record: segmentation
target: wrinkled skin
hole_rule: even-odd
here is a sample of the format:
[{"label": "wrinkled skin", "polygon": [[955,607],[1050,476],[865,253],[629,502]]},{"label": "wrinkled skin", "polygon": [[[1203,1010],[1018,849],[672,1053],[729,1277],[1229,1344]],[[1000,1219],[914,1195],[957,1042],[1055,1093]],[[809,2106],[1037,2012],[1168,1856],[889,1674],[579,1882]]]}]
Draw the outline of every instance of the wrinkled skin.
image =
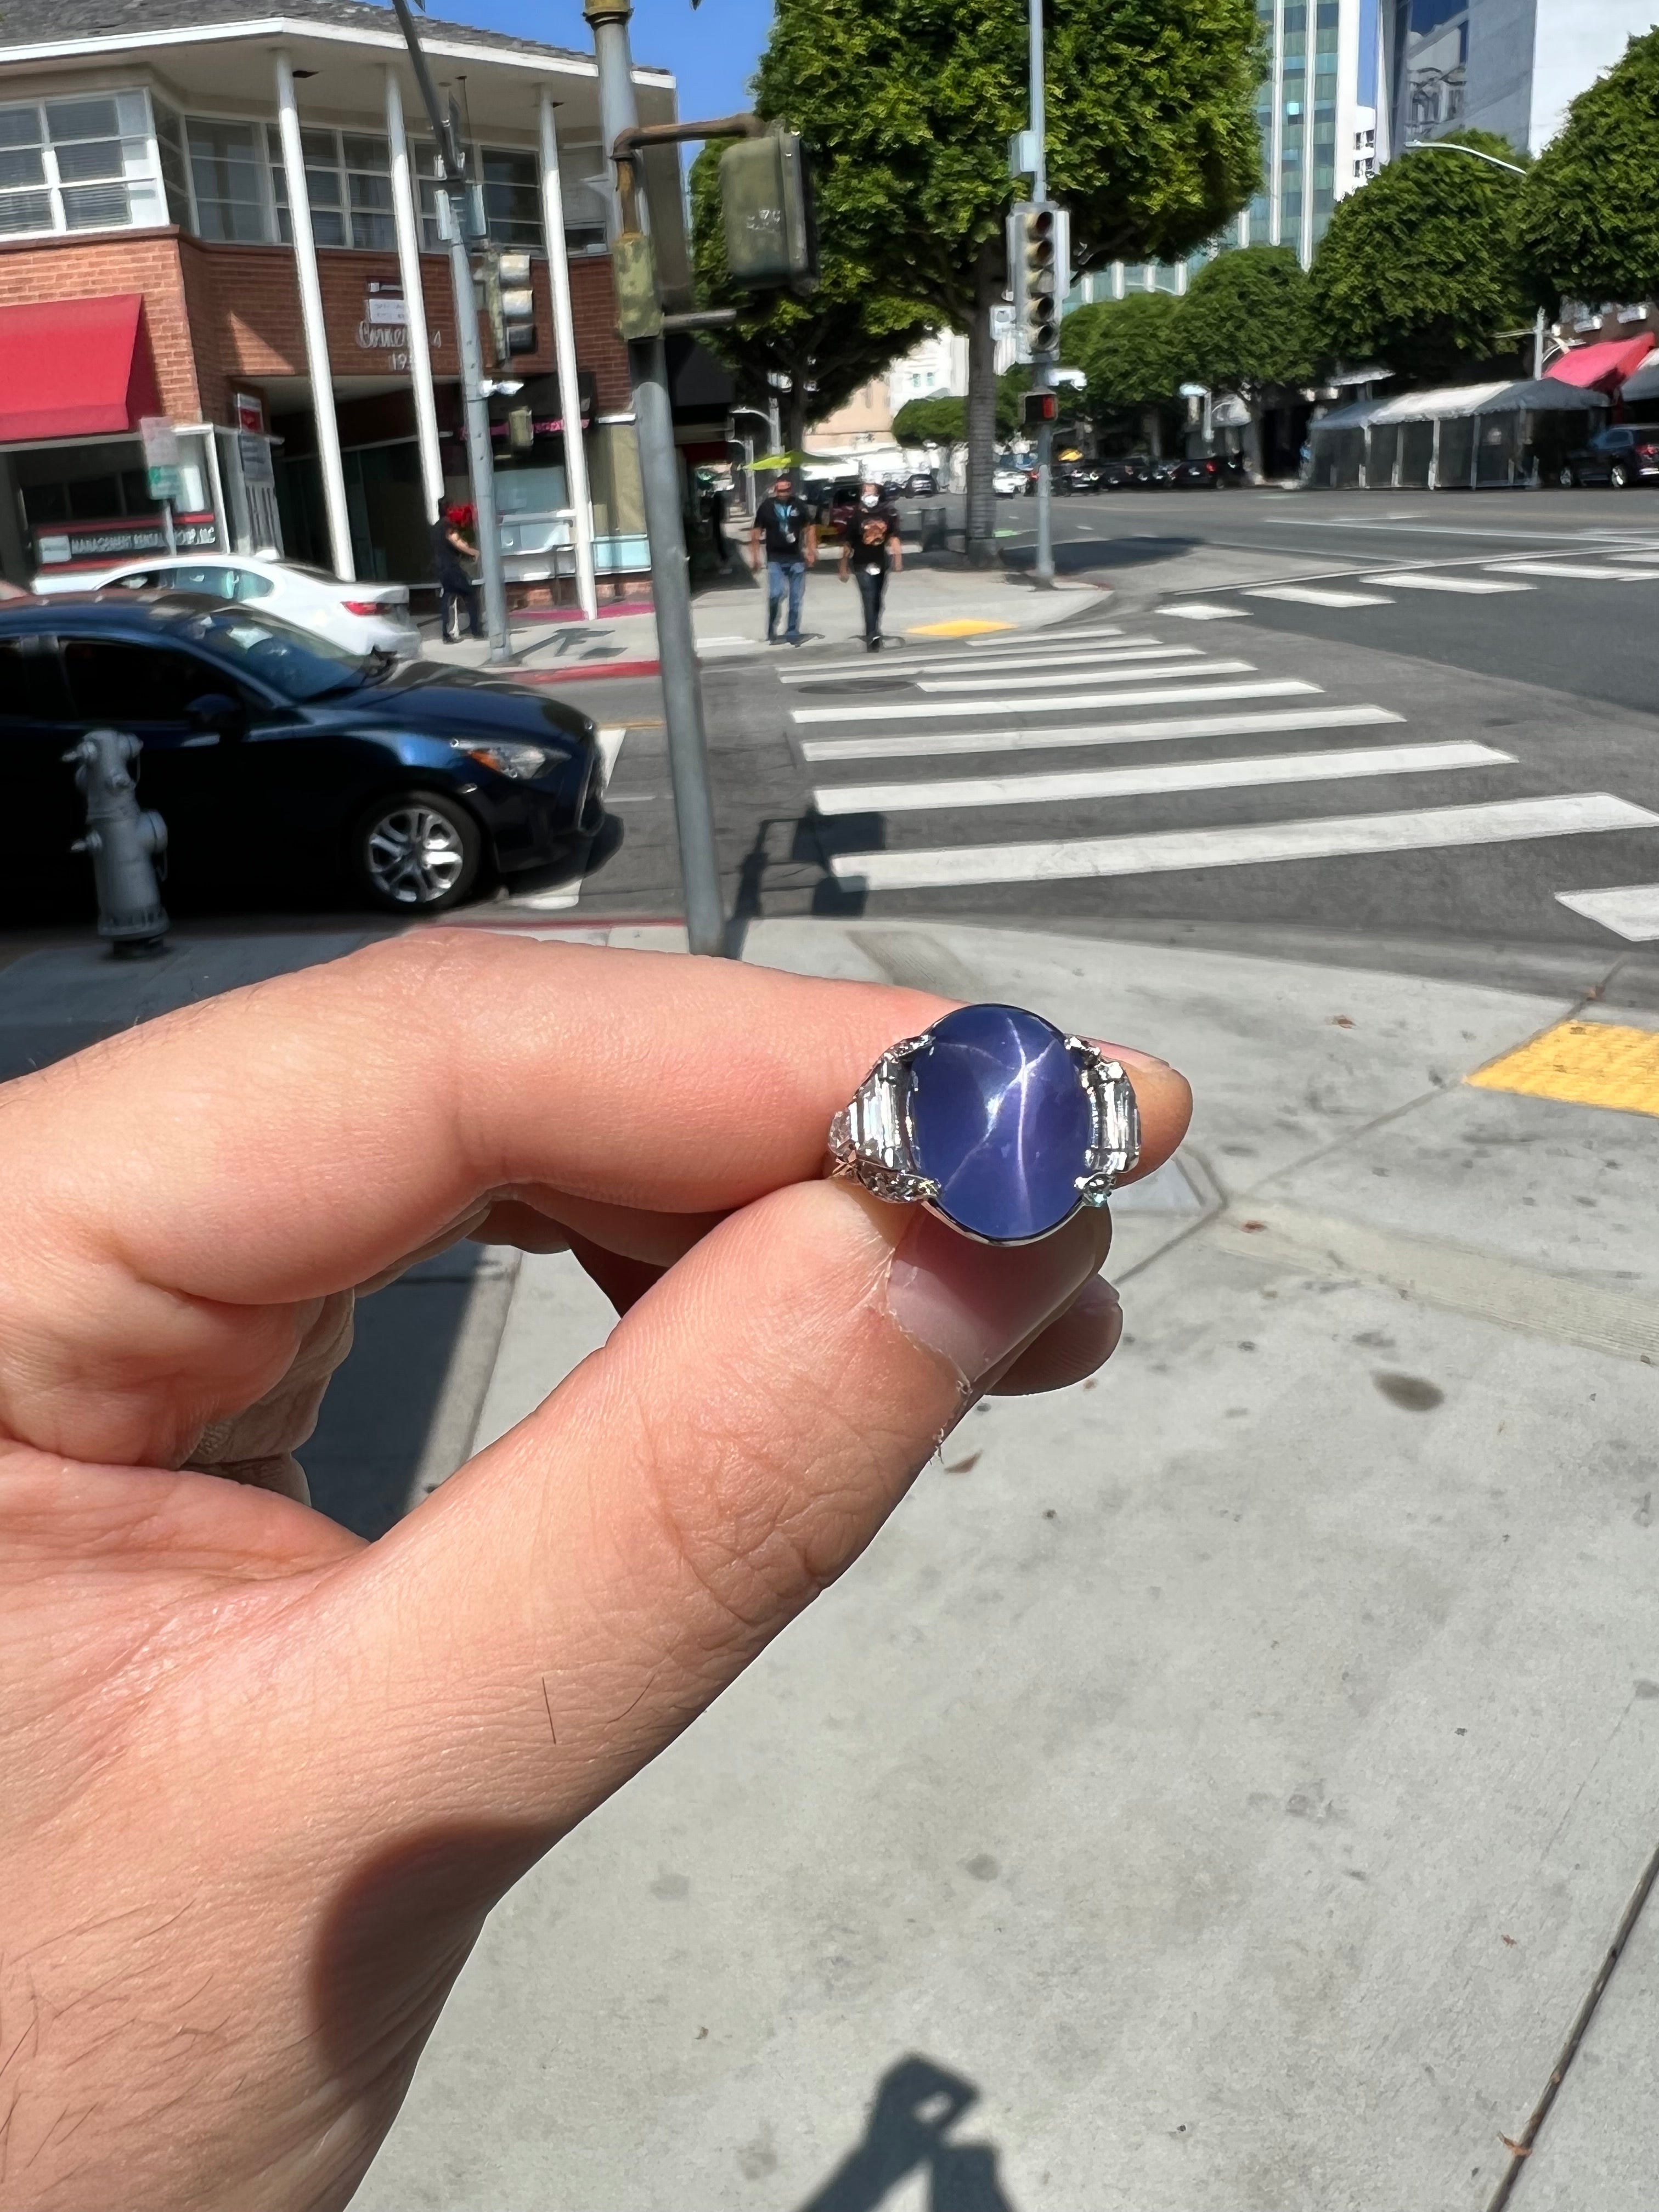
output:
[{"label": "wrinkled skin", "polygon": [[[918,994],[458,932],[414,937],[172,1016],[0,1091],[0,2205],[37,2212],[303,2212],[345,2205],[397,2112],[423,2042],[489,1907],[532,1863],[672,1738],[860,1552],[977,1390],[1050,1389],[1085,1374],[1113,1348],[1121,1321],[1097,1282],[1108,1225],[1092,1215],[1026,1251],[993,1253],[819,1175],[826,1123],[884,1046],[944,1011]],[[464,1234],[539,1250],[570,1246],[625,1315],[605,1349],[377,1544],[366,1544],[309,1509],[293,1453],[349,1340],[351,1295]],[[1174,1071],[1120,1048],[1141,1096],[1149,1170],[1180,1140],[1188,1096]]]}]

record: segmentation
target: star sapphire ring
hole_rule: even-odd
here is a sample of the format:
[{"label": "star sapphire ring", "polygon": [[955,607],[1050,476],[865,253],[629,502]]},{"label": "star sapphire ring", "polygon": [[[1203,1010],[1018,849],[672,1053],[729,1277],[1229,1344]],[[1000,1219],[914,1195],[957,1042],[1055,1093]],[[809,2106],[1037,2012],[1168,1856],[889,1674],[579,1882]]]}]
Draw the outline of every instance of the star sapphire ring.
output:
[{"label": "star sapphire ring", "polygon": [[958,1007],[921,1035],[889,1047],[830,1127],[830,1173],[856,1180],[880,1199],[923,1203],[955,1228],[978,1241],[999,1244],[1029,1243],[1054,1232],[1082,1206],[1104,1206],[1113,1188],[1139,1160],[1139,1129],[1135,1095],[1122,1065],[1033,1013],[1005,1005],[984,1004]]}]

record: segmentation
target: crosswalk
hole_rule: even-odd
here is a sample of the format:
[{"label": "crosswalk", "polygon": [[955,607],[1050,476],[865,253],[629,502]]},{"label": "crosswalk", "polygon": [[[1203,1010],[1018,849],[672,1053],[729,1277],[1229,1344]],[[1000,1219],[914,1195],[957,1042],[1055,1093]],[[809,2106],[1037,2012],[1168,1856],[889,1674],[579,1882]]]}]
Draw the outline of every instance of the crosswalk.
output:
[{"label": "crosswalk", "polygon": [[[827,863],[843,888],[872,893],[1152,877],[1182,872],[1290,865],[1646,832],[1651,870],[1659,872],[1659,814],[1616,793],[1583,788],[1542,793],[1517,754],[1483,741],[1412,732],[1405,715],[1377,700],[1331,698],[1312,677],[1266,672],[1249,659],[1170,640],[1158,615],[1146,629],[1103,624],[1051,633],[1040,650],[1030,638],[998,637],[944,656],[792,668],[781,686],[792,746],[810,775],[812,814],[824,822]],[[1595,920],[1601,893],[1577,888],[1595,872],[1580,844],[1554,897]],[[1608,929],[1644,927],[1659,899],[1626,884]],[[1331,586],[1315,604],[1369,605],[1379,576]],[[1481,589],[1528,589],[1525,580],[1449,574]],[[1374,809],[1353,810],[1356,785],[1376,791]],[[1194,602],[1217,619],[1232,610],[1216,602]],[[1054,753],[1094,756],[1060,766]]]},{"label": "crosswalk", "polygon": [[[1437,564],[1336,572],[1234,587],[1237,602],[1256,600],[1334,610],[1395,605],[1396,594],[1492,597],[1528,592],[1550,582],[1635,585],[1659,583],[1659,550],[1617,544],[1595,546],[1586,554],[1514,554],[1461,558]],[[1245,617],[1250,609],[1231,599],[1208,600],[1196,598],[1171,603],[1158,611],[1158,621],[1209,622]]]}]

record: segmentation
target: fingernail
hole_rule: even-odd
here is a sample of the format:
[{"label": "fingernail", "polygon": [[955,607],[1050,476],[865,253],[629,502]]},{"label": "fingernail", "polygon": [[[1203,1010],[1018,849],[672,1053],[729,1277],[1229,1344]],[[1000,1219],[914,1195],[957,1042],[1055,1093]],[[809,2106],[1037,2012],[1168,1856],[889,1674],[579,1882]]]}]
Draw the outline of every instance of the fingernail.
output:
[{"label": "fingernail", "polygon": [[[975,1388],[1075,1297],[1102,1265],[1108,1230],[1101,1217],[1084,1215],[1055,1234],[1031,1245],[993,1247],[974,1243],[929,1214],[921,1214],[896,1251],[888,1278],[887,1307],[906,1334],[950,1362],[967,1386]],[[1115,1293],[1103,1282],[1098,1287],[1115,1303]]]}]

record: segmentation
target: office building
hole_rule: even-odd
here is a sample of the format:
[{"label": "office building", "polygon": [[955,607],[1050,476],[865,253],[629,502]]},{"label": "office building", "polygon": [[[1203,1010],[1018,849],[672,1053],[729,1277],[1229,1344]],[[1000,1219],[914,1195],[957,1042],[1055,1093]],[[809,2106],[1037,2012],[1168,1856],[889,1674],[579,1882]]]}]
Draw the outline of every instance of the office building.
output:
[{"label": "office building", "polygon": [[1659,14],[1653,0],[1381,0],[1382,82],[1378,118],[1387,121],[1387,155],[1411,140],[1480,129],[1497,132],[1519,149],[1538,154],[1559,129],[1572,100],[1621,57],[1629,39],[1653,28]]}]

